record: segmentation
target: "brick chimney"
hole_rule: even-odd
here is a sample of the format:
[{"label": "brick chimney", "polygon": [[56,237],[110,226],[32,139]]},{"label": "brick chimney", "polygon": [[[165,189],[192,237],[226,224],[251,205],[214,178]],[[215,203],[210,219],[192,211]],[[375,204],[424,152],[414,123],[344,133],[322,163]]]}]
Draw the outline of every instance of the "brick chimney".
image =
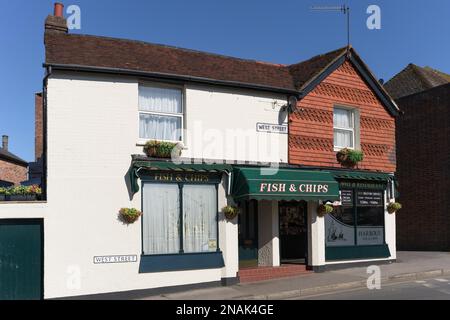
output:
[{"label": "brick chimney", "polygon": [[3,135],[2,138],[2,148],[4,151],[8,151],[8,143],[9,137],[7,135]]},{"label": "brick chimney", "polygon": [[54,6],[54,14],[47,17],[45,23],[45,31],[47,32],[68,33],[67,21],[66,20],[63,15],[64,9],[64,5],[61,3],[55,3]]}]

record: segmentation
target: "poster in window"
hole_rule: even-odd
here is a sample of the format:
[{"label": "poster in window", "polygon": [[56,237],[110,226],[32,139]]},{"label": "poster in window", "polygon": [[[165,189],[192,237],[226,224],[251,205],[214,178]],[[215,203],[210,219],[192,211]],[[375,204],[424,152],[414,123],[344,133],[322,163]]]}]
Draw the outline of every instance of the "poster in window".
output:
[{"label": "poster in window", "polygon": [[371,191],[366,190],[362,191],[358,191],[357,194],[357,205],[360,206],[375,206],[380,207],[378,206],[383,206],[383,193],[378,191]]},{"label": "poster in window", "polygon": [[355,244],[355,232],[353,212],[352,213],[353,208],[347,208],[339,207],[331,214],[327,214],[325,217],[326,246],[349,246]]},{"label": "poster in window", "polygon": [[342,206],[353,206],[353,190],[341,190],[340,192],[341,198],[341,202]]}]

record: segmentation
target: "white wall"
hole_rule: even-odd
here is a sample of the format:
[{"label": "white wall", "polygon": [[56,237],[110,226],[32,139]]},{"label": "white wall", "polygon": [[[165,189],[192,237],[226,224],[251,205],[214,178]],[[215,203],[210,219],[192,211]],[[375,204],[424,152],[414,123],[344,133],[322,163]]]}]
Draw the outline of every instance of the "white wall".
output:
[{"label": "white wall", "polygon": [[272,162],[287,162],[288,134],[257,132],[257,123],[263,123],[287,125],[287,112],[280,112],[281,107],[286,105],[287,97],[282,95],[269,94],[246,90],[219,89],[210,87],[189,85],[186,89],[186,128],[185,143],[187,148],[182,156],[196,158]]},{"label": "white wall", "polygon": [[279,235],[279,220],[278,201],[267,201],[263,200],[258,202],[258,266],[280,266]]},{"label": "white wall", "polygon": [[[141,254],[141,224],[137,223],[127,226],[117,220],[117,211],[123,207],[141,207],[141,196],[138,192],[130,202],[126,181],[126,174],[131,162],[131,154],[142,154],[142,146],[138,145],[138,81],[132,78],[117,79],[108,77],[55,73],[48,81],[48,197],[45,214],[45,297],[49,298],[141,289],[203,282],[218,281],[223,277],[235,277],[238,267],[237,222],[221,219],[219,226],[219,240],[226,264],[226,268],[195,271],[138,274],[139,263],[93,265],[93,256]],[[186,87],[186,126],[188,130],[200,123],[207,129],[225,130],[230,127],[244,127],[260,142],[272,134],[256,134],[256,122],[276,123],[278,117],[277,106],[272,109],[274,99],[265,95],[258,96],[254,93],[221,91],[216,93],[204,88]],[[274,134],[283,147],[280,153],[269,152],[267,158],[259,159],[256,153],[245,154],[238,160],[254,160],[287,161],[287,135]],[[205,149],[195,149],[187,134],[187,148],[184,152],[183,157],[225,159],[225,150],[216,154]],[[224,184],[220,188],[219,206],[226,204]]]}]

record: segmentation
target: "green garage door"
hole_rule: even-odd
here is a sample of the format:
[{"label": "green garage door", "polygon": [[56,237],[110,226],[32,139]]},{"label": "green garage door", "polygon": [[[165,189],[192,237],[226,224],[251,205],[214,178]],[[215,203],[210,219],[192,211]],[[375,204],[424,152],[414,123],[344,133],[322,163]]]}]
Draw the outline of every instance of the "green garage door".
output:
[{"label": "green garage door", "polygon": [[0,220],[0,300],[29,300],[42,298],[42,237],[43,233],[42,220],[30,220]]}]

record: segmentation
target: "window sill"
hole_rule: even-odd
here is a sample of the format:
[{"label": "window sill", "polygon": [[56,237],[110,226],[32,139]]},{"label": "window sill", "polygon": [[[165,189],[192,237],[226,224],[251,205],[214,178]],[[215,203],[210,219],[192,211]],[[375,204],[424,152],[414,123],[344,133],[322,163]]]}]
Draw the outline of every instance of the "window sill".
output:
[{"label": "window sill", "polygon": [[139,268],[139,273],[152,273],[159,272],[182,271],[190,270],[213,269],[224,267],[224,262],[222,252],[218,250],[218,252],[193,253],[177,254],[153,255],[142,255],[141,258]]}]

